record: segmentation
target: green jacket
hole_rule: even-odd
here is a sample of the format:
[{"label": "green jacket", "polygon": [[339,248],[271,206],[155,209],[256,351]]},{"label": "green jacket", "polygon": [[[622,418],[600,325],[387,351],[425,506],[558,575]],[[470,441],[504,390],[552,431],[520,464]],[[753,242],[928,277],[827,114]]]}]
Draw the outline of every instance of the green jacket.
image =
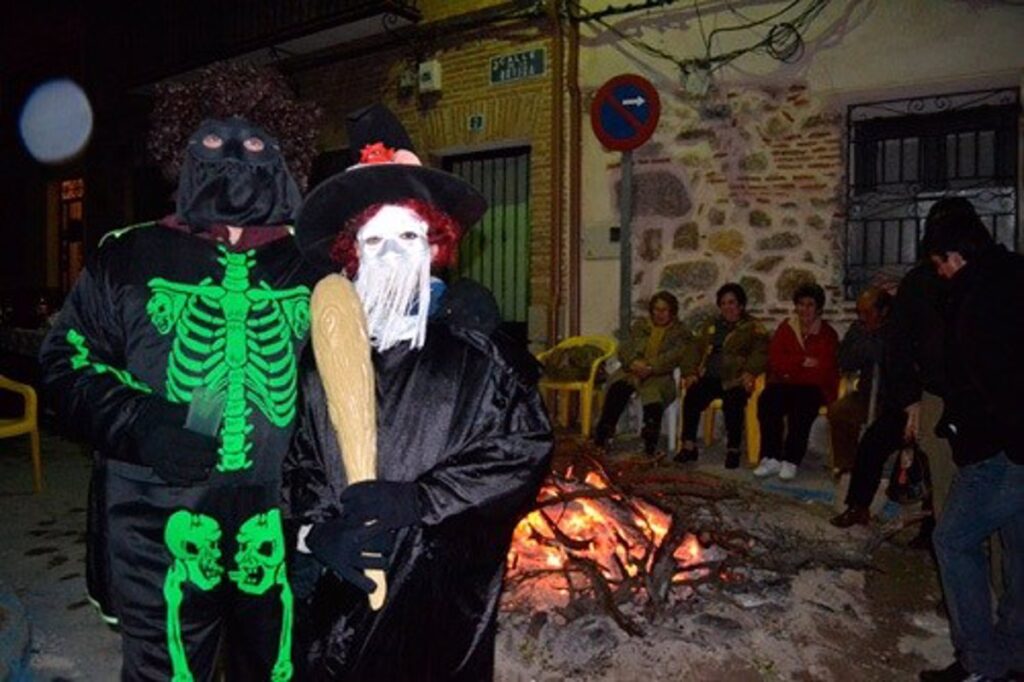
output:
[{"label": "green jacket", "polygon": [[644,318],[633,322],[629,339],[619,345],[618,356],[623,366],[609,377],[608,386],[618,381],[627,380],[634,383],[643,404],[658,402],[666,406],[677,398],[677,388],[672,373],[679,366],[683,374],[695,372],[697,356],[694,351],[693,336],[678,320],[671,323],[666,330],[657,356],[651,364],[653,374],[641,381],[626,371],[635,360],[643,358],[645,349],[652,330],[652,324],[649,319]]},{"label": "green jacket", "polygon": [[[734,329],[726,335],[723,344],[720,376],[724,389],[729,389],[739,384],[741,375],[746,371],[755,376],[766,372],[768,363],[768,349],[770,336],[764,326],[754,318],[744,313]],[[705,325],[698,333],[695,340],[696,352],[699,362],[700,374],[704,371],[707,359],[712,350],[712,343],[717,325],[724,321],[719,317]]]}]

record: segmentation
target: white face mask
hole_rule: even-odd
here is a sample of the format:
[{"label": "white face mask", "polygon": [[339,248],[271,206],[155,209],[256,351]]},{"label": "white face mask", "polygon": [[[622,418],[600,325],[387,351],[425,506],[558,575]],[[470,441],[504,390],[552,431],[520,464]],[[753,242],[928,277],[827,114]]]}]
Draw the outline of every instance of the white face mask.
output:
[{"label": "white face mask", "polygon": [[409,209],[397,206],[388,205],[381,208],[378,213],[363,226],[359,232],[357,239],[360,261],[378,259],[397,264],[402,261],[406,263],[417,262],[422,257],[429,256],[429,244],[427,240],[427,224]]},{"label": "white face mask", "polygon": [[422,347],[425,337],[429,297],[431,249],[427,237],[428,225],[412,211],[406,208],[389,205],[384,207],[360,229],[357,238],[359,266],[355,284],[366,314],[371,343],[380,350],[385,350],[402,341],[410,341],[413,348]]}]

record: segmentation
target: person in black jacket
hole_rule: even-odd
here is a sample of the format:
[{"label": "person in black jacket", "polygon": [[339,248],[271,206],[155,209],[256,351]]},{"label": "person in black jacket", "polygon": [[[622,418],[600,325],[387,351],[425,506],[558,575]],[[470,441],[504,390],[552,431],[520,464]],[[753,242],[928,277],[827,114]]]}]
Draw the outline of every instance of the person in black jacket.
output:
[{"label": "person in black jacket", "polygon": [[[949,439],[958,469],[942,516],[934,532],[934,543],[958,661],[944,670],[922,672],[921,680],[1000,679],[1013,669],[1024,670],[1024,418],[1024,394],[1021,390],[1024,372],[1024,258],[995,243],[968,200],[954,198],[941,201],[921,247],[941,276],[952,283],[946,311],[947,324],[944,347],[948,383],[940,432]],[[1004,583],[994,623],[991,605],[991,588],[983,542],[997,531],[1003,548]]]},{"label": "person in black jacket", "polygon": [[[225,88],[224,73],[207,71],[191,101],[178,89],[170,99],[187,118],[204,110],[214,118],[186,121],[192,128],[181,156],[176,212],[168,218],[109,234],[78,280],[40,353],[45,386],[65,427],[88,440],[96,450],[89,524],[89,587],[107,617],[118,619],[123,639],[123,680],[212,680],[220,659],[229,680],[291,680],[292,593],[285,572],[285,552],[279,508],[281,463],[290,442],[296,412],[298,355],[309,330],[308,302],[314,273],[300,256],[288,226],[300,204],[299,189],[286,164],[281,141],[254,119],[277,125],[282,109],[253,106],[252,88],[262,86],[267,99],[283,102],[279,76],[242,68],[231,89]],[[294,102],[285,108],[293,121],[311,121],[306,106]],[[208,94],[220,107],[209,107]]]},{"label": "person in black jacket", "polygon": [[[376,479],[352,482],[346,474],[335,424],[331,419],[322,374],[328,372],[307,349],[300,368],[301,402],[298,431],[284,466],[284,510],[301,617],[301,650],[305,651],[303,679],[404,681],[459,680],[474,682],[492,679],[499,597],[513,528],[535,499],[549,463],[552,433],[533,375],[521,373],[477,323],[460,315],[429,318],[429,269],[450,265],[459,237],[487,208],[482,196],[459,177],[420,166],[410,151],[389,147],[384,141],[365,146],[360,164],[322,183],[305,201],[297,226],[297,238],[305,256],[326,274],[343,271],[352,278],[367,320],[376,395]],[[366,600],[376,587],[362,572],[368,568],[386,571],[387,595],[378,611]],[[390,121],[394,115],[382,108],[366,113],[372,119]]]},{"label": "person in black jacket", "polygon": [[[831,518],[831,524],[841,528],[869,524],[870,507],[882,477],[885,464],[894,453],[909,443],[924,439],[928,434],[919,428],[922,406],[927,406],[931,415],[932,405],[945,390],[941,340],[944,323],[941,313],[946,288],[929,261],[921,260],[901,280],[882,331],[882,346],[876,414],[858,441],[843,513]],[[949,457],[947,448],[929,446],[926,450],[932,471],[950,468],[940,460]],[[927,536],[932,531],[929,522]]]},{"label": "person in black jacket", "polygon": [[[945,323],[942,311],[949,283],[941,278],[925,255],[921,253],[921,259],[900,281],[884,329],[877,414],[861,436],[845,502],[847,508],[830,522],[840,528],[868,524],[870,520],[869,508],[881,479],[885,463],[893,453],[908,444],[916,442],[927,453],[931,486],[929,497],[934,515],[940,511],[951,479],[953,466],[948,443],[934,435],[946,389],[943,343]],[[914,545],[930,545],[933,520],[926,518]],[[926,233],[942,216],[944,203],[938,201],[930,210],[925,223]]]}]

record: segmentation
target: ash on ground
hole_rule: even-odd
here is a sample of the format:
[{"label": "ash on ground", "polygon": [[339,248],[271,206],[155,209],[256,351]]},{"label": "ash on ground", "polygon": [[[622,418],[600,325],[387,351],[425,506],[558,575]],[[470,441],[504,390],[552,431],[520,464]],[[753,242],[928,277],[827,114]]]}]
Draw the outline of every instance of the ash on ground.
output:
[{"label": "ash on ground", "polygon": [[[915,679],[919,669],[946,666],[953,656],[933,561],[928,552],[907,547],[917,528],[892,533],[892,524],[841,530],[827,523],[834,510],[829,501],[808,501],[753,480],[749,471],[725,472],[711,454],[699,468],[650,462],[622,451],[602,460],[614,485],[688,521],[697,533],[709,530],[746,537],[747,552],[724,552],[712,545],[702,546],[702,565],[710,565],[718,579],[710,580],[678,573],[660,605],[640,588],[625,596],[618,590],[613,601],[577,584],[570,597],[553,598],[551,580],[536,581],[532,595],[529,581],[506,589],[499,624],[496,679],[500,682],[575,680],[854,680]],[[692,490],[695,481],[713,481],[730,492],[717,499],[673,495],[675,489]],[[827,472],[801,471],[804,486],[830,487]]]}]

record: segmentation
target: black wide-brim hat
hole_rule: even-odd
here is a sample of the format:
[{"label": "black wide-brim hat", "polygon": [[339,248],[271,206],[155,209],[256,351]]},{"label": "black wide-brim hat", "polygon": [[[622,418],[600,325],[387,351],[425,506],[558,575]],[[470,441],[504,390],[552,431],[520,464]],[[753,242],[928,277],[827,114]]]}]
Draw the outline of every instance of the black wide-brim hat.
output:
[{"label": "black wide-brim hat", "polygon": [[422,166],[401,163],[379,163],[356,166],[326,179],[310,193],[301,207],[296,225],[296,238],[298,246],[306,260],[326,273],[339,271],[343,266],[330,258],[330,250],[339,233],[349,221],[371,206],[378,204],[393,204],[408,199],[417,199],[445,213],[461,226],[463,233],[479,220],[487,209],[487,202],[481,193],[460,177],[446,172]]}]

